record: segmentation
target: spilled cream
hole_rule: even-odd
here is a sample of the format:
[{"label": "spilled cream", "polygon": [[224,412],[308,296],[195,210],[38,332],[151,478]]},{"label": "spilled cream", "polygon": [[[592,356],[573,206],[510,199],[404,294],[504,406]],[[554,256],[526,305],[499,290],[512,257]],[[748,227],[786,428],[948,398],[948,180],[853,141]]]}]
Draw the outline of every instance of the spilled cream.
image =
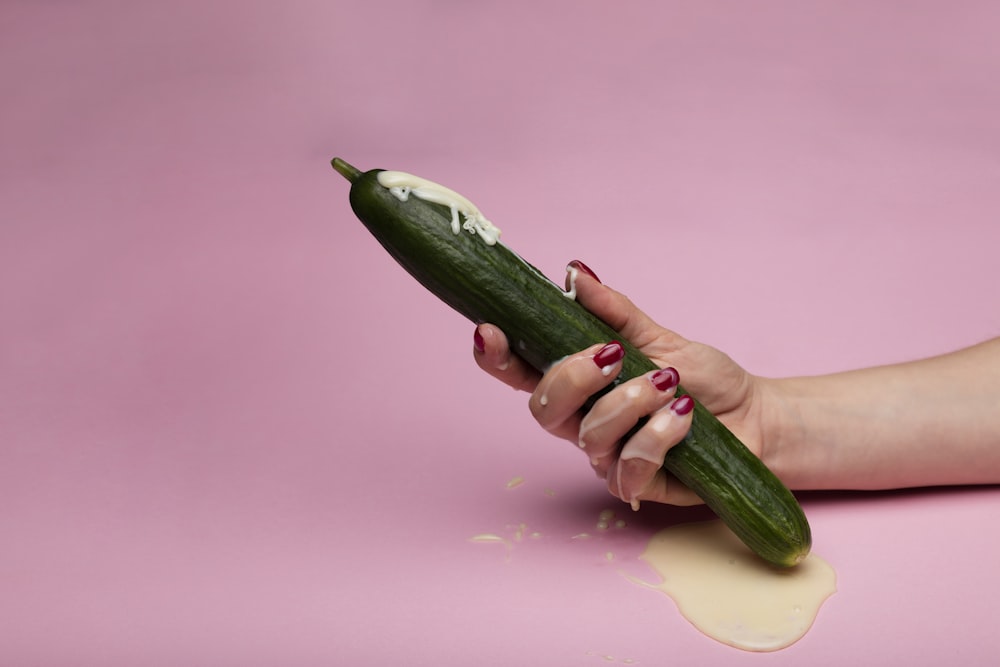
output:
[{"label": "spilled cream", "polygon": [[747,651],[764,652],[785,648],[802,638],[812,625],[823,602],[836,591],[836,575],[831,565],[813,553],[795,568],[781,569],[770,566],[754,554],[719,520],[672,526],[656,533],[641,556],[662,577],[662,582],[654,585],[631,578],[635,582],[660,590],[673,599],[680,613],[700,631],[719,642]]},{"label": "spilled cream", "polygon": [[525,481],[524,477],[520,476],[516,476],[509,480],[506,484],[506,489],[513,489],[518,487],[522,485]]},{"label": "spilled cream", "polygon": [[599,530],[606,530],[609,528],[611,520],[615,518],[615,511],[606,508],[599,513],[596,528]]},{"label": "spilled cream", "polygon": [[423,178],[402,171],[382,171],[377,174],[378,183],[386,188],[399,200],[405,202],[411,195],[419,199],[449,207],[451,214],[451,225],[453,233],[457,235],[462,229],[479,235],[487,245],[495,245],[499,239],[501,230],[492,224],[470,200],[451,189]]},{"label": "spilled cream", "polygon": [[505,553],[505,560],[509,561],[511,556],[511,551],[512,545],[510,541],[499,535],[492,533],[484,533],[472,536],[469,540],[470,542],[482,544],[498,544],[503,545]]},{"label": "spilled cream", "polygon": [[[660,576],[660,583],[650,583],[620,570],[627,580],[642,587],[660,591],[672,598],[682,616],[705,635],[721,643],[746,651],[769,652],[788,647],[803,637],[812,626],[824,601],[836,592],[836,575],[831,565],[813,552],[794,568],[783,569],[770,566],[749,550],[721,520],[673,525],[654,534],[640,557]],[[470,543],[502,545],[506,562],[510,562],[513,550],[521,543],[542,539],[541,532],[530,530],[526,522],[506,525],[507,534],[489,532],[471,536]],[[611,528],[624,529],[626,524],[613,509],[602,509],[595,518],[596,533],[582,532],[570,536],[571,541],[600,540]],[[614,551],[604,550],[602,561],[614,564],[620,560]],[[556,494],[548,488],[544,494],[551,496]]]},{"label": "spilled cream", "polygon": [[619,662],[628,665],[637,664],[637,660],[630,658],[625,658],[619,659],[612,655],[606,654],[599,654],[592,651],[587,651],[584,655],[591,656],[598,656],[608,663]]}]

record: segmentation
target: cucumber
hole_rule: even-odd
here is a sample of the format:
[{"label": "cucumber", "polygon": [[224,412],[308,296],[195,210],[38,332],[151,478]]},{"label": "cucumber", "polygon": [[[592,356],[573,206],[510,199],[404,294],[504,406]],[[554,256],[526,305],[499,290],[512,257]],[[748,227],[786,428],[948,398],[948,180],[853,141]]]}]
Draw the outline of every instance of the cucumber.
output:
[{"label": "cucumber", "polygon": [[[571,298],[560,287],[498,240],[499,232],[467,199],[444,187],[405,173],[378,170],[362,172],[339,158],[332,159],[333,167],[350,181],[350,203],[356,215],[394,259],[431,292],[474,323],[490,322],[502,328],[515,352],[535,368],[543,371],[557,360],[589,346],[619,339],[618,333]],[[697,494],[751,550],[773,565],[789,568],[805,559],[811,547],[811,529],[798,501],[779,479],[705,407],[695,400],[693,423],[685,439],[669,450],[663,466]],[[626,350],[621,372],[607,389],[659,367],[627,341],[621,341]]]}]

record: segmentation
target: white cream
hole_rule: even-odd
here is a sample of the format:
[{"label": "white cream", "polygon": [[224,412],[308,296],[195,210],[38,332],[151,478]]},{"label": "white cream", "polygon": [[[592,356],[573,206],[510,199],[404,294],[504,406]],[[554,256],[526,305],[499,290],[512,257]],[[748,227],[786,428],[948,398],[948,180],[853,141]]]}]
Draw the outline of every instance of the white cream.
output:
[{"label": "white cream", "polygon": [[[673,413],[668,409],[662,409],[657,412],[650,420],[648,424],[651,429],[656,432],[661,434],[666,432],[670,426],[673,420]],[[663,462],[655,462],[659,464]]]},{"label": "white cream", "polygon": [[566,268],[568,274],[569,286],[569,290],[563,292],[566,297],[575,300],[577,293],[576,284],[579,274],[579,270],[572,265],[568,265]]},{"label": "white cream", "polygon": [[444,186],[408,173],[397,171],[382,171],[377,174],[378,183],[388,189],[399,200],[405,202],[412,195],[419,199],[449,207],[452,216],[451,225],[454,234],[459,234],[462,229],[470,233],[478,234],[487,245],[494,245],[499,239],[501,230],[492,224],[470,200],[458,193]]},{"label": "white cream", "polygon": [[514,541],[518,542],[522,541],[526,530],[527,530],[527,525],[524,523],[522,523],[516,528],[514,536]]},{"label": "white cream", "polygon": [[490,533],[486,533],[473,536],[469,540],[470,542],[482,544],[499,544],[504,547],[505,557],[505,561],[509,562],[511,558],[513,544],[510,541],[498,535]]},{"label": "white cream", "polygon": [[620,662],[623,664],[630,665],[635,664],[639,661],[629,658],[617,659],[615,656],[607,654],[599,654],[592,651],[587,651],[584,655],[591,656],[596,656],[601,658],[607,662]]},{"label": "white cream", "polygon": [[809,630],[823,602],[836,591],[836,576],[832,567],[813,552],[795,568],[781,569],[770,566],[754,554],[719,520],[670,526],[654,535],[641,557],[651,565],[662,578],[662,583],[653,585],[629,577],[632,581],[660,590],[672,598],[681,614],[704,634],[725,644],[748,651],[774,651],[791,645]]},{"label": "white cream", "polygon": [[498,535],[490,533],[486,533],[484,534],[479,534],[469,538],[469,542],[480,543],[500,544],[504,546],[509,558],[509,553],[512,545],[508,540]]},{"label": "white cream", "polygon": [[508,481],[506,485],[506,489],[512,489],[522,485],[525,481],[524,477],[518,476]]}]

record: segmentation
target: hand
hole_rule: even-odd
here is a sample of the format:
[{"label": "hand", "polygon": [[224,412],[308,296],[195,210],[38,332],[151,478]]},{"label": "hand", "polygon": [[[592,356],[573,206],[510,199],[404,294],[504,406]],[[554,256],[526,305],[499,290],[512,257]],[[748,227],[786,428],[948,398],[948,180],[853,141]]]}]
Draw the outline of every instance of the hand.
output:
[{"label": "hand", "polygon": [[[611,382],[618,372],[622,347],[612,342],[583,350],[557,363],[543,375],[510,351],[506,337],[498,327],[487,323],[476,328],[474,354],[477,363],[484,371],[515,389],[531,392],[529,404],[532,415],[544,429],[579,446],[588,456],[596,473],[607,483],[610,492],[636,508],[640,500],[686,505],[701,503],[699,498],[661,468],[666,452],[685,437],[691,423],[691,398],[675,396],[678,381],[757,455],[762,456],[763,442],[759,402],[760,382],[717,349],[688,340],[654,322],[622,294],[602,284],[589,269],[577,261],[569,265],[577,270],[576,287],[578,301],[619,333],[663,369],[621,384],[598,400],[586,415],[581,409],[588,398]],[[643,416],[651,419],[622,447],[619,442]]]}]

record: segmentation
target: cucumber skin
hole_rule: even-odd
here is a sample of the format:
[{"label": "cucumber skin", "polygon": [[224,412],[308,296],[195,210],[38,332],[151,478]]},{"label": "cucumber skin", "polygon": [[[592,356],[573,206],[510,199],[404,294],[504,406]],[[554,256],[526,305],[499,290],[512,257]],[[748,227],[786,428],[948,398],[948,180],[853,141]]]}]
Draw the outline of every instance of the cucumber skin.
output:
[{"label": "cucumber skin", "polygon": [[[452,233],[449,208],[412,197],[403,203],[377,182],[378,169],[365,172],[353,180],[349,197],[353,211],[391,256],[427,289],[474,323],[490,322],[502,328],[514,352],[542,372],[554,362],[591,345],[620,339],[618,333],[575,301],[565,296],[562,289],[500,241],[491,247],[474,233]],[[748,547],[769,563],[781,567],[793,566],[805,558],[811,547],[811,529],[798,501],[782,482],[706,408],[695,400],[692,427],[683,441],[669,450],[663,466],[698,495]],[[618,384],[659,367],[627,341],[620,341],[626,349],[622,370],[607,389],[591,398],[589,404]]]}]

